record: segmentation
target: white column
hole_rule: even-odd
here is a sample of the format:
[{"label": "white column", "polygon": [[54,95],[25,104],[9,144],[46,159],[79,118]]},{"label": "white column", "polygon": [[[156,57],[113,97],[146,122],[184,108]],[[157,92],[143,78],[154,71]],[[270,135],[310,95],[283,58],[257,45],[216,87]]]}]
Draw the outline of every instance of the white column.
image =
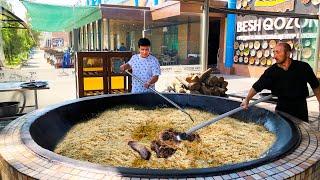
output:
[{"label": "white column", "polygon": [[207,61],[208,55],[208,32],[209,26],[209,0],[204,0],[203,7],[202,7],[201,26],[201,33],[200,55],[200,61],[201,71],[205,71],[207,69],[208,59]]}]

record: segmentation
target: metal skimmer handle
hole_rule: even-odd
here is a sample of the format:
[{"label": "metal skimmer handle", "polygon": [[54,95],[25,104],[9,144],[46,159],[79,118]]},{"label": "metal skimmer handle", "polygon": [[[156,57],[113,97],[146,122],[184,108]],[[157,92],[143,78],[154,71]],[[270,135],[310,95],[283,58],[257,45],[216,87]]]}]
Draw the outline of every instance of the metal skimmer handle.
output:
[{"label": "metal skimmer handle", "polygon": [[[182,108],[174,102],[172,101],[168,98],[163,95],[154,89],[150,87],[148,88],[153,91],[153,92],[157,94],[166,100],[171,104],[177,108],[184,113],[188,115],[193,122],[194,122],[194,121],[190,114],[188,113]],[[126,73],[127,73],[137,80],[142,84],[146,83],[144,82],[139,78],[131,73],[127,70],[126,69]]]},{"label": "metal skimmer handle", "polygon": [[[231,115],[244,109],[244,108],[240,106],[240,107],[237,108],[220,115],[212,119],[197,125],[189,129],[186,133],[188,135],[204,127],[209,126],[209,125],[222,119]],[[271,97],[272,99],[272,95],[268,95],[253,102],[248,104],[248,107],[255,105],[259,103],[270,99]]]}]

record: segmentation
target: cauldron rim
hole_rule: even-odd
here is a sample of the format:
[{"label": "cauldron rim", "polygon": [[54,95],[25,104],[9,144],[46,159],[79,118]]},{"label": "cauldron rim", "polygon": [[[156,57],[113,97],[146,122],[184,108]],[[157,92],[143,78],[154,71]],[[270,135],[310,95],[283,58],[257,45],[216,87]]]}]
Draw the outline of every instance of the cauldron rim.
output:
[{"label": "cauldron rim", "polygon": [[[103,165],[74,159],[64,156],[55,153],[38,145],[33,139],[29,131],[33,122],[40,118],[44,116],[51,111],[74,103],[78,103],[83,101],[94,100],[96,99],[122,96],[139,95],[139,93],[136,94],[124,94],[102,95],[93,97],[89,97],[73,100],[68,101],[39,110],[38,110],[19,118],[27,119],[27,121],[23,124],[21,137],[22,141],[26,146],[39,155],[51,161],[57,161],[66,162],[72,165],[76,164],[81,167],[90,168],[103,171],[108,171],[112,173],[119,174],[123,176],[138,177],[156,178],[167,177],[177,177],[181,178],[190,177],[195,177],[209,175],[220,175],[236,171],[238,171],[258,166],[267,162],[270,162],[280,158],[292,151],[299,143],[301,139],[301,133],[298,127],[291,120],[281,116],[281,119],[289,123],[290,128],[298,134],[288,144],[287,150],[285,152],[276,152],[271,156],[264,157],[254,160],[233,164],[210,168],[202,168],[178,169],[146,169],[138,168],[116,167]],[[187,95],[190,96],[200,96],[212,98],[212,96],[198,95]],[[234,101],[227,98],[221,97],[213,97],[216,98],[225,99],[229,101]],[[186,94],[174,94],[177,95],[186,96]],[[173,94],[170,94],[163,93],[169,96]]]}]

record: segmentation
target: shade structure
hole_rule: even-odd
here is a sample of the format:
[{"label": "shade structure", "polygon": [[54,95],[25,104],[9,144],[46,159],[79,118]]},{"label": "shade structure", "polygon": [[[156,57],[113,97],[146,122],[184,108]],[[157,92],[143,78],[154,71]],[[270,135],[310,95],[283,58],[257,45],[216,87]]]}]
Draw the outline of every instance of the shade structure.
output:
[{"label": "shade structure", "polygon": [[61,6],[45,4],[35,3],[27,1],[23,1],[23,3],[26,8],[29,19],[29,23],[31,24],[31,28],[38,31],[55,32],[68,32],[75,28],[78,28],[87,24],[95,21],[101,19],[101,12],[99,7],[67,6]]}]

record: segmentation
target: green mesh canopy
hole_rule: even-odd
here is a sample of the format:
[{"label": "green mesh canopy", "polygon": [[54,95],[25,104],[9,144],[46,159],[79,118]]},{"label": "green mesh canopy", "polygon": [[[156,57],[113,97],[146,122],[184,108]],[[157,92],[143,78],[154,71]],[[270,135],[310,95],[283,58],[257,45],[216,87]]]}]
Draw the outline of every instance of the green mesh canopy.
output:
[{"label": "green mesh canopy", "polygon": [[76,7],[67,6],[60,6],[44,4],[36,3],[25,1],[23,1],[24,6],[26,7],[30,25],[32,29],[39,31],[54,32],[66,32],[70,31],[75,28],[78,28],[84,25],[102,18],[101,13],[99,7],[81,7],[75,6]]}]

